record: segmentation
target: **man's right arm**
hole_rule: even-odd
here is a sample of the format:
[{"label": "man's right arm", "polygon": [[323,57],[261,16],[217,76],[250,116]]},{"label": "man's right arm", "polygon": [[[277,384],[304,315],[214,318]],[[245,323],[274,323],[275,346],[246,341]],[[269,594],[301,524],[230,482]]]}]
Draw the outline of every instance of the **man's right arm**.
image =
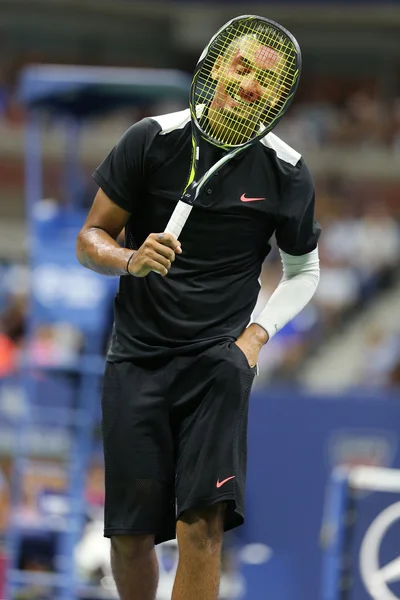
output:
[{"label": "man's right arm", "polygon": [[132,254],[132,250],[121,247],[116,240],[128,221],[130,214],[109,199],[100,188],[97,193],[90,211],[84,224],[78,235],[76,250],[78,260],[85,267],[105,275],[114,276],[128,275],[127,264]]},{"label": "man's right arm", "polygon": [[131,214],[119,206],[106,195],[103,190],[99,189],[87,218],[77,238],[76,254],[79,261],[83,266],[104,275],[115,276],[132,275],[138,277],[143,277],[154,271],[164,276],[168,273],[172,263],[175,259],[175,253],[181,253],[180,244],[171,234],[150,234],[140,248],[136,251],[121,247],[116,240],[128,221]]}]

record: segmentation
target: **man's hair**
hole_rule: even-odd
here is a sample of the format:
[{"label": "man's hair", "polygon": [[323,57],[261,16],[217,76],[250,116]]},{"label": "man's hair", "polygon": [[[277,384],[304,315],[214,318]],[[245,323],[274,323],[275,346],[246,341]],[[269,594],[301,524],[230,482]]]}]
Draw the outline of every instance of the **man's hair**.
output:
[{"label": "man's hair", "polygon": [[231,53],[232,49],[243,37],[252,36],[260,43],[271,48],[286,58],[286,69],[288,70],[295,65],[296,59],[295,49],[286,36],[280,31],[267,23],[254,20],[254,22],[250,21],[246,25],[246,29],[243,30],[243,22],[233,22],[215,42],[214,51],[216,56],[227,56]]}]

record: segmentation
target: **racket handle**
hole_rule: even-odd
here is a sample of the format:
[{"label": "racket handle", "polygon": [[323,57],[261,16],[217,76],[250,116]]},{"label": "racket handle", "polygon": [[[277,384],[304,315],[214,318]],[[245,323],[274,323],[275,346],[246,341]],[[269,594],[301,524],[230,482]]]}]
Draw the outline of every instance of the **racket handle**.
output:
[{"label": "racket handle", "polygon": [[180,200],[176,206],[166,227],[164,232],[170,233],[178,239],[179,236],[187,220],[192,209],[192,205],[190,205]]}]

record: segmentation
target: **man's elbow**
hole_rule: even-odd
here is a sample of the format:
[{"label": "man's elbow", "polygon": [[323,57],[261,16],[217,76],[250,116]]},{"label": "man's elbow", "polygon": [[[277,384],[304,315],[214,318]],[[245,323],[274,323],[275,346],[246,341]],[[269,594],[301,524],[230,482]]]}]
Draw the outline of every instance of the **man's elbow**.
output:
[{"label": "man's elbow", "polygon": [[316,290],[319,284],[320,278],[320,270],[319,265],[316,269],[315,267],[311,273],[309,273],[309,274],[312,279],[313,284],[315,289]]},{"label": "man's elbow", "polygon": [[78,235],[76,241],[76,257],[80,264],[85,267],[87,266],[86,253],[86,248],[87,244],[84,238],[84,234],[83,230],[81,230]]}]

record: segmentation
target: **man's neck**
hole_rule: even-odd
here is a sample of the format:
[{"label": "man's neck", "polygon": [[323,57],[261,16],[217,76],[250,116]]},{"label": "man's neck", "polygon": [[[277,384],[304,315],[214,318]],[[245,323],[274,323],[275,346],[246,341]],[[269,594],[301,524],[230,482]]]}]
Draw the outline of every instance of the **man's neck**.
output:
[{"label": "man's neck", "polygon": [[207,111],[207,115],[204,115],[208,122],[208,128],[212,136],[225,144],[234,146],[242,144],[249,140],[255,133],[257,125],[255,124],[246,124],[232,121],[228,118],[221,114],[220,110],[210,106]]}]

